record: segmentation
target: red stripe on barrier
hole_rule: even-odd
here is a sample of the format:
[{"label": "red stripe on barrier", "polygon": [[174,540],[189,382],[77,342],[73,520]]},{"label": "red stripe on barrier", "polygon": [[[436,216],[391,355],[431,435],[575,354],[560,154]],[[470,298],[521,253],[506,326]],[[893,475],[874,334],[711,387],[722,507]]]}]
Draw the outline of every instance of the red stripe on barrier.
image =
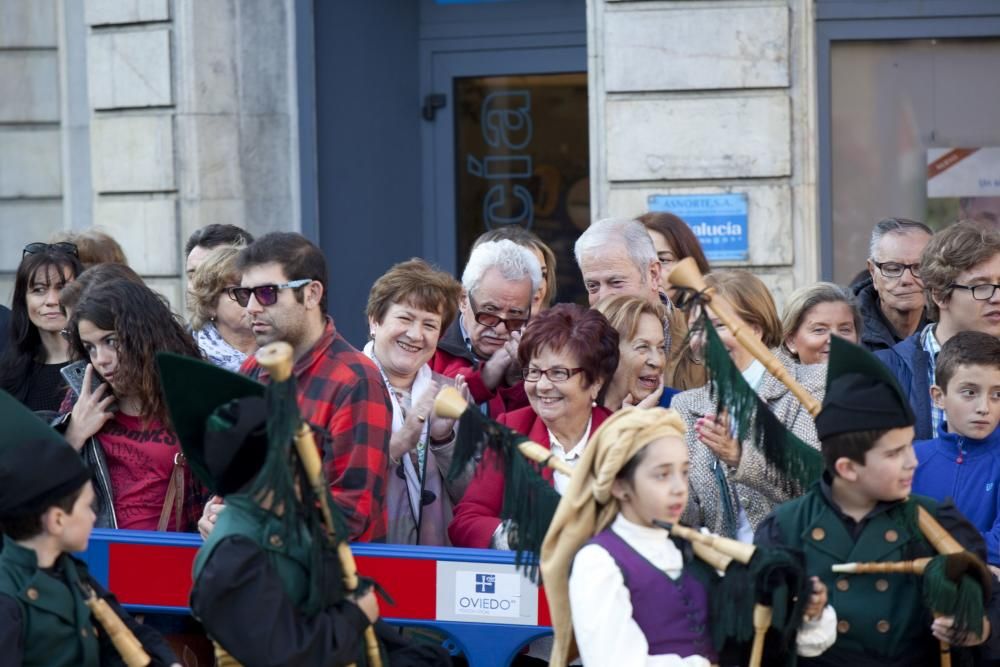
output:
[{"label": "red stripe on barrier", "polygon": [[421,620],[434,620],[436,616],[436,582],[437,562],[434,560],[356,556],[358,572],[363,575],[375,579],[395,601],[395,606],[388,605],[384,600],[380,600],[380,613],[388,617]]},{"label": "red stripe on barrier", "polygon": [[192,585],[192,568],[197,549],[192,547],[159,546],[135,544],[113,543],[108,545],[109,575],[109,587],[122,603],[145,605],[186,607]]},{"label": "red stripe on barrier", "polygon": [[537,624],[540,626],[551,626],[552,624],[546,595],[543,587],[539,587],[538,598],[538,619]]}]

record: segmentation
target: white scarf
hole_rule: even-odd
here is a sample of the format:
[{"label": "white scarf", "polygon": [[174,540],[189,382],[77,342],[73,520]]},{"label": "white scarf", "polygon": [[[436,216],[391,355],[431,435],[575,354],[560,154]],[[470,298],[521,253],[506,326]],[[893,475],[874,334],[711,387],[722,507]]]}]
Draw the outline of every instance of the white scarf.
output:
[{"label": "white scarf", "polygon": [[[418,460],[422,462],[422,472],[415,466],[409,453],[402,456],[400,462],[404,470],[408,495],[415,520],[419,521],[422,512],[421,495],[422,488],[421,473],[426,471],[426,453],[420,453],[421,447],[426,448],[429,442],[430,414],[424,423],[417,446]],[[380,371],[392,404],[392,434],[402,429],[405,419],[405,415],[397,395],[389,381],[380,361],[376,357],[374,351],[374,341],[368,341],[362,352],[372,360]],[[433,372],[428,364],[424,364],[418,371],[411,388],[411,404],[427,390],[433,380]]]}]

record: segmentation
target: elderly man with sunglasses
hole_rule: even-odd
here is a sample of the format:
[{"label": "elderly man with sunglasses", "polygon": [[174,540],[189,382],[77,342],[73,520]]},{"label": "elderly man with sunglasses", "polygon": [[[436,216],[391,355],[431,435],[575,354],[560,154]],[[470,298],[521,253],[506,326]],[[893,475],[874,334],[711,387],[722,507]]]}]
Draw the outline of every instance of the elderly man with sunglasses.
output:
[{"label": "elderly man with sunglasses", "polygon": [[[388,534],[385,502],[390,432],[392,420],[391,404],[381,376],[374,363],[339,334],[327,312],[327,268],[321,250],[297,233],[275,232],[259,238],[241,251],[236,264],[242,275],[241,286],[228,289],[230,297],[247,309],[256,341],[261,346],[280,340],[292,345],[299,407],[304,417],[324,434],[324,465],[334,500],[346,518],[350,540],[384,542]],[[222,500],[211,500],[198,526],[204,536],[211,531]],[[268,382],[268,376],[251,355],[239,371],[261,382]]]},{"label": "elderly man with sunglasses", "polygon": [[432,370],[449,377],[464,376],[474,401],[492,417],[528,405],[516,360],[521,331],[531,316],[531,302],[542,281],[540,263],[531,251],[508,240],[481,243],[473,249],[462,275],[462,292],[459,317],[440,338],[436,351],[430,362]]}]

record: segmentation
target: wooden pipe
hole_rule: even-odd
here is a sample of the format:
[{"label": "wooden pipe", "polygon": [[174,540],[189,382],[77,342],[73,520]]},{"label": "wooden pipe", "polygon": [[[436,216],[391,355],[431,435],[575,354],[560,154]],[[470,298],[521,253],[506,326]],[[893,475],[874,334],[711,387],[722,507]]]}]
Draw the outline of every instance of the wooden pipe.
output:
[{"label": "wooden pipe", "polygon": [[[294,437],[296,451],[301,460],[308,481],[318,499],[323,520],[330,540],[337,543],[337,552],[345,588],[349,592],[355,591],[359,584],[356,563],[346,539],[339,540],[335,532],[331,509],[327,501],[327,483],[323,474],[321,458],[311,428],[303,421],[299,426]],[[272,382],[286,382],[290,378],[293,365],[293,347],[285,342],[274,342],[256,351],[256,360],[270,374]],[[381,667],[381,656],[373,625],[369,625],[365,631],[365,640],[368,665],[375,667]]]},{"label": "wooden pipe", "polygon": [[785,385],[814,418],[822,408],[821,403],[804,387],[794,379],[785,367],[774,355],[754,334],[751,329],[735,312],[727,301],[707,286],[693,258],[688,257],[680,261],[669,274],[668,279],[671,285],[688,288],[704,294],[707,306],[730,331],[739,343],[765,366],[766,370]]},{"label": "wooden pipe", "polygon": [[838,564],[833,565],[831,569],[834,573],[853,574],[905,574],[922,575],[932,558],[926,557],[907,561],[885,562],[857,562]]},{"label": "wooden pipe", "polygon": [[[517,445],[519,451],[526,458],[567,476],[572,476],[573,468],[553,455],[550,449],[532,441],[526,440]],[[434,402],[434,411],[437,416],[449,419],[459,419],[468,407],[468,403],[458,390],[451,386],[446,386],[440,390]]]},{"label": "wooden pipe", "polygon": [[678,523],[671,524],[664,522],[654,521],[655,524],[668,530],[671,535],[684,539],[693,544],[703,544],[743,564],[748,564],[756,550],[756,546],[713,534],[707,534]]},{"label": "wooden pipe", "polygon": [[749,663],[749,667],[760,667],[762,660],[764,645],[767,629],[770,627],[773,613],[771,607],[758,603],[754,605],[753,614],[753,618],[754,636]]},{"label": "wooden pipe", "polygon": [[83,594],[85,603],[90,610],[92,615],[108,636],[127,667],[146,667],[152,662],[150,657],[145,651],[140,641],[104,599],[98,597],[90,586],[80,581],[79,586]]}]

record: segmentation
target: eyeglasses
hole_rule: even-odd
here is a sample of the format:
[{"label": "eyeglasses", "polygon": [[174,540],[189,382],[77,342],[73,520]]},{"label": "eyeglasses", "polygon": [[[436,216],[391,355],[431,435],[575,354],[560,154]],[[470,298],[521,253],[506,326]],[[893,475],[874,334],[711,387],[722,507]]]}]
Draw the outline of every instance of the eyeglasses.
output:
[{"label": "eyeglasses", "polygon": [[530,317],[530,306],[529,308],[528,315],[522,318],[503,318],[492,313],[480,311],[472,298],[470,293],[468,299],[476,322],[487,327],[494,328],[503,322],[508,332],[517,331],[521,330],[526,324]]},{"label": "eyeglasses", "polygon": [[974,299],[985,301],[990,300],[994,295],[997,289],[1000,289],[1000,284],[981,284],[969,286],[970,285],[951,284],[948,288],[956,288],[970,291]]},{"label": "eyeglasses", "polygon": [[281,284],[260,285],[255,287],[228,287],[227,293],[231,299],[235,301],[242,307],[248,306],[252,294],[261,306],[270,306],[276,303],[280,290],[288,288],[295,289],[300,288],[312,282],[312,279],[300,279]]},{"label": "eyeglasses", "polygon": [[79,252],[76,244],[69,242],[59,242],[51,244],[40,242],[34,242],[26,245],[23,249],[22,258],[31,255],[41,253],[50,250],[79,257]]},{"label": "eyeglasses", "polygon": [[878,262],[872,259],[872,263],[877,267],[884,277],[889,278],[896,278],[901,277],[905,270],[909,269],[913,278],[920,278],[920,264],[907,264],[896,262]]},{"label": "eyeglasses", "polygon": [[554,367],[547,369],[540,369],[536,367],[529,367],[521,370],[522,379],[527,382],[538,382],[544,374],[552,383],[561,383],[566,381],[575,375],[583,371],[582,367],[569,369],[562,367]]}]

